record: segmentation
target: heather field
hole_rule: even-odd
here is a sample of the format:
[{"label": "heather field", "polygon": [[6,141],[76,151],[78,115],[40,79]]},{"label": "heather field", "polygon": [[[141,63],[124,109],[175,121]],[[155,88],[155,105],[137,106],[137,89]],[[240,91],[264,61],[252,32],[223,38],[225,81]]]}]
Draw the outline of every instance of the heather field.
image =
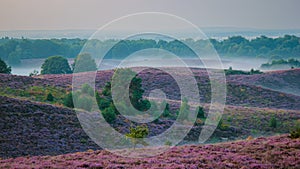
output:
[{"label": "heather field", "polygon": [[[300,97],[295,89],[295,93],[289,91],[297,87],[297,80],[300,74],[300,69],[283,71],[274,71],[261,74],[247,75],[227,75],[227,92],[225,109],[220,123],[208,141],[204,144],[198,144],[199,135],[204,125],[205,117],[199,117],[190,131],[180,143],[169,151],[155,157],[135,159],[124,158],[105,151],[91,140],[83,130],[78,120],[74,110],[65,106],[64,101],[66,96],[72,89],[72,75],[42,75],[31,77],[1,74],[0,89],[0,168],[300,168],[300,138],[289,138],[290,134],[300,122]],[[170,108],[170,115],[147,124],[149,131],[149,138],[165,131],[173,124],[176,117],[176,111],[181,105],[179,88],[171,76],[157,69],[146,69],[138,74],[142,81],[142,87],[145,92],[143,96],[147,98],[151,90],[158,88],[165,92]],[[204,112],[208,112],[210,99],[210,85],[207,73],[204,69],[193,68],[192,71],[197,81]],[[113,74],[113,70],[97,71],[96,82],[96,88],[98,92],[102,92],[106,82],[110,81]],[[129,132],[132,124],[121,115],[117,115],[115,120],[111,124],[118,132],[125,134]],[[178,77],[184,79],[186,74],[180,74],[180,68],[167,68],[178,73]],[[84,73],[85,78],[93,75],[89,73]],[[48,98],[49,92],[53,95],[53,99]],[[137,71],[141,68],[133,68]],[[277,83],[271,83],[273,79]]]},{"label": "heather field", "polygon": [[[89,150],[85,152],[80,152],[72,154],[67,154],[56,156],[37,156],[31,157],[29,156],[0,160],[0,168],[96,168],[175,168],[191,168],[195,169],[200,168],[255,168],[260,169],[295,168],[295,169],[300,167],[300,139],[291,139],[286,135],[280,135],[282,136],[265,137],[261,137],[254,139],[217,144],[197,145],[178,146],[158,156],[150,158],[140,158],[136,159],[124,158],[102,150],[98,151]],[[128,150],[119,150],[123,152]]]}]

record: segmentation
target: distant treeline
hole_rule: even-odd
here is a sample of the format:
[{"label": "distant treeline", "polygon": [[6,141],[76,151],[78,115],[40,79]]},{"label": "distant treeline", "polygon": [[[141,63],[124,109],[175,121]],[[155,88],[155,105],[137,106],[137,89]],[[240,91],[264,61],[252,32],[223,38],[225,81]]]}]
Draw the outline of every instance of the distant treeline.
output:
[{"label": "distant treeline", "polygon": [[[263,36],[250,40],[240,36],[236,36],[220,41],[214,39],[206,40],[198,40],[188,39],[180,41],[175,40],[171,41],[160,40],[158,41],[146,39],[132,40],[122,40],[116,44],[117,40],[107,40],[103,41],[97,40],[90,40],[88,46],[98,50],[90,50],[93,56],[97,56],[98,52],[113,44],[115,44],[112,50],[108,51],[105,57],[112,59],[121,59],[136,51],[149,48],[159,48],[167,50],[181,57],[190,57],[195,56],[195,53],[188,47],[184,44],[188,44],[198,51],[201,51],[202,54],[206,54],[206,52],[211,50],[210,42],[221,56],[242,57],[259,57],[273,59],[300,58],[300,38],[295,36],[287,35],[283,37],[271,38]],[[20,63],[20,59],[45,58],[54,55],[60,55],[68,58],[72,58],[76,57],[86,42],[88,41],[84,39],[12,39],[7,37],[0,39],[0,58],[8,62],[9,65],[16,65]]]},{"label": "distant treeline", "polygon": [[300,61],[299,61],[295,59],[289,59],[287,60],[281,59],[279,60],[273,60],[272,62],[263,64],[262,63],[261,68],[268,68],[266,69],[270,68],[275,67],[285,66],[289,66],[291,68],[300,68]]}]

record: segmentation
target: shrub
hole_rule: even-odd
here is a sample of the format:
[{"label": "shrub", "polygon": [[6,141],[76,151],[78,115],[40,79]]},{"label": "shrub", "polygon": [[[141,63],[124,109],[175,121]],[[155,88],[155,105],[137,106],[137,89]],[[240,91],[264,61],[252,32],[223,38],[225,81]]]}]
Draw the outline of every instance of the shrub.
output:
[{"label": "shrub", "polygon": [[104,118],[108,123],[112,123],[116,118],[115,110],[113,106],[111,106],[107,108],[102,111],[102,114]]},{"label": "shrub", "polygon": [[205,118],[205,115],[204,108],[200,106],[196,108],[198,109],[196,110],[197,114],[197,118]]},{"label": "shrub", "polygon": [[138,126],[134,128],[135,127],[130,127],[130,132],[124,135],[128,138],[130,138],[130,139],[134,145],[134,149],[136,145],[137,144],[148,145],[142,138],[144,138],[148,136],[149,132],[149,130],[147,126],[145,125],[141,125],[143,126]]},{"label": "shrub", "polygon": [[54,96],[50,93],[48,93],[46,100],[49,101],[54,101]]},{"label": "shrub", "polygon": [[165,103],[165,105],[166,105],[164,110],[162,114],[163,117],[167,117],[171,116],[170,112],[169,103]]},{"label": "shrub", "polygon": [[73,108],[74,108],[73,100],[71,91],[70,94],[69,92],[63,100],[63,104],[68,107]]}]

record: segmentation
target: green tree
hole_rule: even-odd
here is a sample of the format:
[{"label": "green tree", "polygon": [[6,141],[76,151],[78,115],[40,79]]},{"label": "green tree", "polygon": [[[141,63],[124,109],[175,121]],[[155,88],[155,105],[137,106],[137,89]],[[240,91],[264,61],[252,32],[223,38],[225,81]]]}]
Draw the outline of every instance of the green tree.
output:
[{"label": "green tree", "polygon": [[49,101],[54,101],[54,96],[50,93],[48,93],[46,100]]},{"label": "green tree", "polygon": [[0,73],[10,74],[11,72],[11,67],[9,66],[0,58]]},{"label": "green tree", "polygon": [[75,59],[73,64],[72,65],[73,72],[77,73],[80,72],[96,71],[97,70],[97,66],[95,62],[95,61],[90,54],[85,53],[83,54],[79,54]]},{"label": "green tree", "polygon": [[203,107],[200,106],[196,108],[198,109],[196,110],[197,114],[197,118],[205,118],[205,112]]},{"label": "green tree", "polygon": [[101,112],[104,118],[108,123],[112,123],[116,118],[115,110],[112,104],[107,108],[105,109]]},{"label": "green tree", "polygon": [[41,69],[41,74],[67,74],[72,73],[71,69],[68,63],[67,59],[61,56],[52,56],[48,58],[47,58],[43,64],[42,65]]},{"label": "green tree", "polygon": [[63,104],[68,107],[73,108],[74,108],[73,100],[72,96],[72,92],[71,92],[67,94],[63,101]]},{"label": "green tree", "polygon": [[134,149],[137,144],[141,144],[145,146],[148,145],[143,139],[144,138],[148,136],[149,132],[149,130],[147,126],[145,125],[141,125],[143,126],[138,126],[134,128],[135,127],[130,127],[130,132],[124,135],[128,138],[129,138],[134,145]]}]

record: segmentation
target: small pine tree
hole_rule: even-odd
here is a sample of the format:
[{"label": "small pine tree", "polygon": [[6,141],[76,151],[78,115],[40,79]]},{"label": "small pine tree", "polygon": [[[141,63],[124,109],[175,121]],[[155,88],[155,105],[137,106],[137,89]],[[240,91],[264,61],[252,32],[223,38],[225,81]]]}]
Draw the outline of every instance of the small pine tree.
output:
[{"label": "small pine tree", "polygon": [[197,118],[205,118],[205,115],[204,108],[200,106],[198,107],[196,113],[197,111]]},{"label": "small pine tree", "polygon": [[50,93],[48,93],[46,100],[49,101],[54,101],[54,96]]}]

